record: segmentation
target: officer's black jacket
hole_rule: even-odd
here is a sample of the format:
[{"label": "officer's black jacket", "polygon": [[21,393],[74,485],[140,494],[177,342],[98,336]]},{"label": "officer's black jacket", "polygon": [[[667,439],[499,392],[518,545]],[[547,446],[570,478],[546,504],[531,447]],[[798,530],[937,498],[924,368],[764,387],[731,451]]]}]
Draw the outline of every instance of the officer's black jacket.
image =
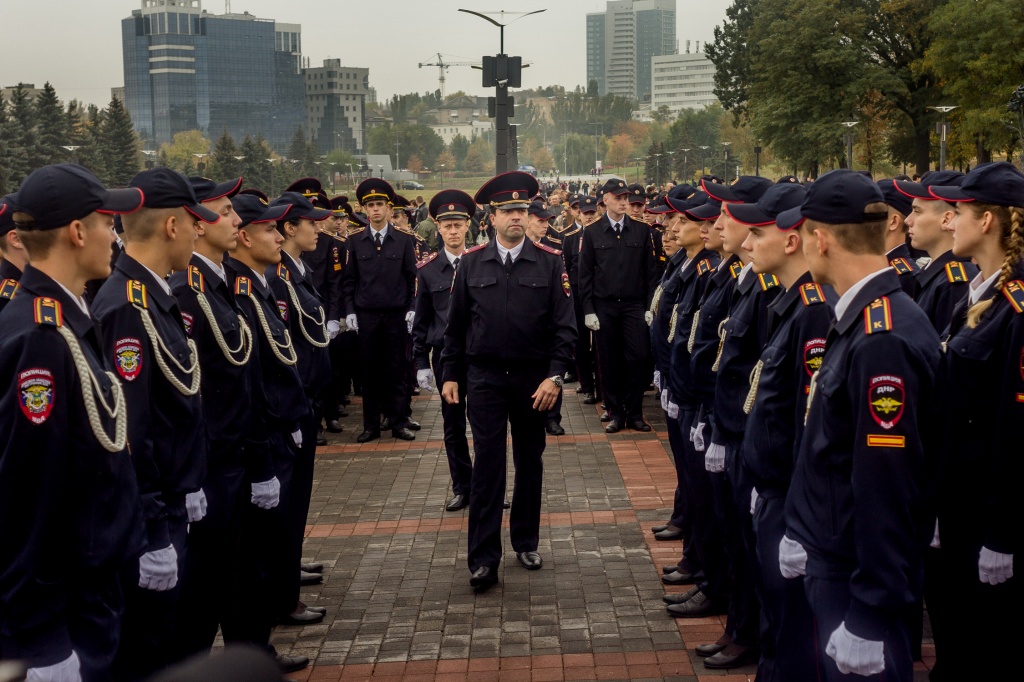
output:
[{"label": "officer's black jacket", "polygon": [[661,278],[658,288],[655,293],[656,303],[652,300],[653,318],[650,329],[652,355],[655,367],[666,379],[671,359],[668,338],[670,330],[670,322],[679,291],[680,278],[686,257],[685,251],[680,249],[671,256]]},{"label": "officer's black jacket", "polygon": [[991,284],[978,300],[992,299],[993,303],[973,330],[966,327],[967,299],[962,300],[953,312],[943,363],[941,395],[945,397],[943,416],[939,529],[943,550],[956,548],[976,561],[982,546],[999,553],[1020,555],[1021,550],[1020,499],[1020,428],[1024,421],[1024,313],[1024,297],[1020,292],[1024,278],[1024,266],[1018,265],[1013,280],[1001,292]]},{"label": "officer's black jacket", "polygon": [[[719,332],[720,325],[727,317],[739,270],[742,264],[738,256],[732,255],[720,264],[717,270],[709,279],[697,310],[700,314],[690,358],[691,384],[696,395],[697,402],[709,411],[713,409],[715,396],[716,374],[713,368],[718,352],[720,339]],[[709,423],[713,423],[712,415],[708,413]]]},{"label": "officer's black jacket", "polygon": [[184,514],[184,495],[200,488],[206,474],[208,440],[200,394],[186,396],[170,383],[156,363],[155,353],[160,352],[142,324],[142,312],[134,307],[127,293],[128,281],[133,280],[145,285],[149,313],[159,336],[175,361],[165,357],[170,370],[179,381],[190,387],[193,379],[176,368],[175,362],[184,367],[193,365],[182,314],[175,297],[167,293],[149,270],[125,252],[118,258],[111,275],[99,290],[92,308],[102,327],[104,351],[114,364],[124,386],[128,409],[128,430],[129,444],[147,523],[148,551],[160,550],[170,545],[167,523],[168,514]]},{"label": "officer's black jacket", "polygon": [[15,265],[5,259],[0,258],[0,313],[13,297],[17,291],[17,287],[8,282],[16,283],[20,280],[22,273]]},{"label": "officer's black jacket", "polygon": [[901,286],[906,293],[914,299],[917,294],[919,286],[917,275],[921,270],[913,256],[908,245],[901,244],[886,254],[887,258],[899,277]]},{"label": "officer's black jacket", "polygon": [[562,252],[563,262],[569,278],[574,298],[574,304],[578,306],[580,302],[579,297],[579,290],[578,267],[581,243],[584,227],[575,223],[562,233]]},{"label": "officer's black jacket", "polygon": [[848,580],[851,602],[844,619],[850,633],[872,641],[881,641],[886,628],[920,597],[921,556],[934,530],[934,517],[927,514],[924,496],[926,457],[922,442],[923,422],[932,408],[940,360],[939,339],[921,309],[903,292],[897,274],[888,269],[868,280],[828,336],[825,358],[816,378],[786,506],[786,535],[801,544],[807,552],[806,575],[821,579]]},{"label": "officer's black jacket", "polygon": [[932,261],[926,269],[919,270],[916,275],[918,285],[915,300],[930,319],[937,333],[943,335],[948,328],[954,306],[967,295],[970,282],[980,271],[969,259],[960,259],[953,255],[952,251],[947,251]]},{"label": "officer's black jacket", "polygon": [[833,317],[832,309],[837,299],[831,287],[814,285],[810,273],[806,273],[769,306],[771,332],[770,341],[760,355],[761,369],[754,403],[747,419],[741,452],[742,460],[759,494],[766,497],[783,496],[788,489],[803,428],[811,379],[823,361],[826,336]]},{"label": "officer's black jacket", "polygon": [[[672,402],[682,407],[696,409],[700,400],[693,384],[691,358],[688,348],[693,319],[699,304],[721,261],[719,253],[703,248],[683,271],[675,311],[677,319],[675,336],[670,347],[668,382]],[[663,387],[665,377],[663,373]]]},{"label": "officer's black jacket", "polygon": [[364,228],[349,235],[346,243],[348,254],[346,264],[343,270],[343,285],[346,314],[354,314],[359,310],[398,310],[409,311],[413,309],[416,277],[414,239],[410,234],[400,231],[389,222],[381,250],[377,251],[371,228]]},{"label": "officer's black jacket", "polygon": [[581,304],[584,314],[595,314],[595,301],[610,302],[638,302],[648,309],[658,282],[659,274],[657,270],[653,243],[649,226],[625,216],[622,220],[622,235],[616,234],[607,215],[584,229],[583,233],[578,267]]},{"label": "officer's black jacket", "polygon": [[511,274],[507,274],[494,242],[467,251],[460,262],[458,273],[454,280],[442,355],[444,380],[465,382],[468,363],[494,363],[506,367],[519,363],[547,363],[547,376],[562,375],[572,367],[577,334],[569,284],[560,256],[525,239],[521,252],[512,267]]},{"label": "officer's black jacket", "polygon": [[[53,279],[28,265],[22,279],[20,292],[0,316],[0,376],[6,377],[0,392],[0,525],[0,659],[26,659],[33,665],[53,665],[72,653],[67,629],[66,606],[73,577],[96,571],[112,574],[143,548],[143,521],[135,477],[127,448],[113,454],[102,447],[92,432],[83,402],[81,381],[68,346],[55,326],[35,322],[34,307],[37,296],[56,300],[62,308],[62,324],[73,332],[101,388],[101,399],[114,406],[109,377],[111,364],[102,350],[98,327]],[[114,423],[99,406],[102,424],[109,438],[115,437]]]},{"label": "officer's black jacket", "polygon": [[412,334],[414,346],[413,357],[416,370],[430,369],[430,352],[432,348],[442,348],[444,343],[444,333],[447,323],[452,284],[455,276],[455,271],[443,247],[438,253],[418,265],[417,277],[418,281],[414,324]]},{"label": "officer's black jacket", "polygon": [[302,253],[301,259],[312,272],[308,274],[307,278],[321,296],[328,320],[338,321],[345,318],[342,285],[346,240],[321,231],[318,235],[316,248],[312,251]]},{"label": "officer's black jacket", "polygon": [[757,274],[751,269],[741,282],[738,277],[733,293],[727,321],[723,329],[725,336],[716,378],[713,412],[715,416],[712,442],[722,444],[729,440],[738,442],[742,439],[746,415],[742,408],[749,390],[751,372],[770,336],[768,328],[768,307],[784,289],[771,274]]},{"label": "officer's black jacket", "polygon": [[[327,347],[318,347],[312,344],[303,333],[303,329],[314,341],[323,343],[329,340],[325,326],[327,319],[321,296],[306,275],[301,273],[289,255],[282,251],[282,264],[266,268],[266,277],[276,299],[278,308],[283,315],[288,326],[293,344],[298,354],[297,368],[307,397],[312,400],[330,383],[331,375],[330,359]],[[296,310],[285,282],[285,277],[289,278],[302,310]],[[318,326],[317,322],[324,323]]]}]

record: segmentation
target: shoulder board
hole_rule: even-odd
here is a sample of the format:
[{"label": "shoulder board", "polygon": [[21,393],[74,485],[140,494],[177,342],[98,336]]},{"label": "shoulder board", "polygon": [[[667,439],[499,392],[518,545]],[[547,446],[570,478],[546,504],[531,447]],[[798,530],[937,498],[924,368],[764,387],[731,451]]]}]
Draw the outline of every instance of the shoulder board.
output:
[{"label": "shoulder board", "polygon": [[869,335],[871,334],[891,331],[893,327],[890,304],[888,297],[882,297],[877,299],[864,309],[865,333]]},{"label": "shoulder board", "polygon": [[339,235],[331,235],[333,239],[334,239],[342,243],[346,243],[347,239],[347,237]]},{"label": "shoulder board", "polygon": [[127,300],[134,305],[144,309],[148,308],[148,297],[145,285],[138,281],[134,280],[128,280],[126,285],[127,293]]},{"label": "shoulder board", "polygon": [[968,280],[967,274],[961,262],[953,261],[946,264],[945,269],[949,283],[966,283]]},{"label": "shoulder board", "polygon": [[61,327],[63,322],[61,304],[54,299],[45,297],[36,297],[34,300],[34,319],[37,324],[46,326]]},{"label": "shoulder board", "polygon": [[804,305],[809,306],[826,302],[823,291],[817,283],[811,282],[803,284],[800,288],[800,294]]},{"label": "shoulder board", "polygon": [[365,227],[361,227],[348,233],[348,236],[350,236],[361,233],[362,232],[366,229]]},{"label": "shoulder board", "polygon": [[712,265],[709,259],[704,259],[698,263],[696,267],[697,275],[702,276],[706,274],[712,270]]},{"label": "shoulder board", "polygon": [[424,238],[417,233],[410,232],[409,234],[414,237],[415,240],[421,243],[425,241]]},{"label": "shoulder board", "polygon": [[563,234],[563,239],[569,236],[571,236],[578,233],[578,232],[582,231],[583,227],[576,227],[576,228]]},{"label": "shoulder board", "polygon": [[780,285],[779,280],[773,275],[769,273],[758,274],[758,280],[763,291],[767,291],[769,289]]},{"label": "shoulder board", "polygon": [[555,255],[561,255],[561,251],[558,250],[539,242],[535,242],[534,245],[542,250]]},{"label": "shoulder board", "polygon": [[276,272],[277,276],[283,280],[288,281],[290,280],[290,273],[287,267],[284,263],[280,263],[277,265]]},{"label": "shoulder board", "polygon": [[482,250],[483,249],[487,246],[487,242],[473,247],[469,249],[464,252],[464,255],[467,254]]},{"label": "shoulder board", "polygon": [[194,265],[189,265],[188,270],[188,283],[191,289],[198,293],[203,293],[205,289],[205,283],[201,271]]},{"label": "shoulder board", "polygon": [[562,240],[560,239],[548,236],[548,240],[554,243],[561,244]]},{"label": "shoulder board", "polygon": [[890,265],[895,269],[898,274],[902,275],[914,272],[913,268],[905,258],[896,258],[890,261]]},{"label": "shoulder board", "polygon": [[730,267],[730,272],[733,279],[739,278],[738,277],[743,268],[743,264],[739,261],[735,261]]},{"label": "shoulder board", "polygon": [[417,269],[422,268],[437,258],[438,254],[437,251],[429,256],[417,263]]},{"label": "shoulder board", "polygon": [[1018,280],[1013,280],[1004,285],[1002,290],[1004,295],[1012,305],[1016,313],[1020,313],[1024,312],[1024,281]]},{"label": "shoulder board", "polygon": [[19,288],[19,284],[16,280],[10,279],[4,279],[0,285],[0,298],[11,300]]},{"label": "shoulder board", "polygon": [[249,296],[251,292],[251,282],[250,278],[243,276],[236,277],[235,288],[235,295]]}]

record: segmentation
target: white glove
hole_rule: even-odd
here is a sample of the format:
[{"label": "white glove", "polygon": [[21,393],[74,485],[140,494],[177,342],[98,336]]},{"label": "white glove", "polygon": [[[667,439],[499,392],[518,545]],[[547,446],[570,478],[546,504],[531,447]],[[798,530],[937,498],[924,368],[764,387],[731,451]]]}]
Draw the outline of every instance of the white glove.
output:
[{"label": "white glove", "polygon": [[979,574],[981,582],[994,586],[1002,583],[1013,577],[1013,555],[994,552],[983,545],[980,552],[979,563]]},{"label": "white glove", "polygon": [[661,391],[660,398],[660,403],[662,408],[667,412],[668,407],[667,407],[670,401],[670,390],[666,389]]},{"label": "white glove", "polygon": [[941,548],[938,519],[936,520],[934,534],[929,546],[937,549]]},{"label": "white glove", "polygon": [[432,370],[428,369],[422,369],[417,371],[416,377],[418,388],[429,391],[433,390],[434,379]]},{"label": "white glove", "polygon": [[177,582],[177,555],[173,544],[163,549],[149,552],[142,555],[139,562],[139,587],[155,591],[164,591],[174,588]]},{"label": "white glove", "polygon": [[720,473],[724,472],[726,468],[725,461],[725,450],[723,445],[711,443],[705,454],[705,468],[708,472],[715,473]]},{"label": "white glove", "polygon": [[408,333],[411,333],[413,327],[415,314],[412,310],[406,313],[405,318]]},{"label": "white glove", "polygon": [[358,332],[358,324],[357,317],[354,313],[346,316],[345,321],[347,328],[355,332]]},{"label": "white glove", "polygon": [[656,387],[661,391],[661,374],[659,370],[655,370],[653,377],[653,382]]},{"label": "white glove", "polygon": [[679,411],[679,406],[673,402],[669,401],[665,411],[668,417],[674,419],[678,419]]},{"label": "white glove", "polygon": [[650,326],[652,323],[654,317],[653,312],[649,311],[645,311],[644,318],[647,325]]},{"label": "white glove", "polygon": [[345,319],[341,317],[337,322],[339,326],[339,333],[343,333],[348,330],[348,326]]},{"label": "white glove", "polygon": [[63,661],[49,666],[28,669],[25,680],[29,682],[81,682],[80,661],[76,653],[73,650],[71,655]]},{"label": "white glove", "polygon": [[597,331],[600,329],[600,325],[599,320],[596,314],[586,314],[584,322],[586,327],[593,331]]},{"label": "white glove", "polygon": [[332,340],[339,334],[341,330],[338,321],[333,320],[329,320],[327,323],[328,338]]},{"label": "white glove", "polygon": [[290,434],[296,448],[301,448],[303,443],[301,429],[297,429],[297,430]]},{"label": "white glove", "polygon": [[758,498],[758,494],[756,488],[752,488],[751,494],[750,509],[750,514],[754,516],[756,503]]},{"label": "white glove", "polygon": [[253,482],[251,485],[251,503],[261,509],[268,510],[274,508],[279,504],[280,492],[280,483],[276,476],[269,480],[262,482]]},{"label": "white glove", "polygon": [[885,670],[884,642],[866,640],[850,633],[842,622],[831,635],[826,647],[826,654],[834,659],[840,672],[844,674],[855,674],[863,676],[877,675]]},{"label": "white glove", "polygon": [[705,426],[704,422],[698,422],[697,426],[691,433],[692,437],[691,439],[697,452],[705,452],[704,430]]},{"label": "white glove", "polygon": [[787,579],[792,579],[806,574],[806,570],[807,554],[805,549],[797,542],[790,539],[784,535],[779,546],[779,562],[780,572],[783,577]]},{"label": "white glove", "polygon": [[207,501],[204,490],[201,489],[195,492],[186,494],[185,503],[189,523],[195,523],[203,519],[207,512]]}]

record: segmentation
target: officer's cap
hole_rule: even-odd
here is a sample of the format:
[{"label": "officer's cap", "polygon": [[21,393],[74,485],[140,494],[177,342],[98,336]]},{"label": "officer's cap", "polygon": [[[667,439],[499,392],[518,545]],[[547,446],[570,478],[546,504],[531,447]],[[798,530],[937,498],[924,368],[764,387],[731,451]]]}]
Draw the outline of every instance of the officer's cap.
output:
[{"label": "officer's cap", "polygon": [[17,197],[17,212],[31,216],[32,224],[21,229],[48,230],[61,228],[94,212],[109,214],[131,213],[143,206],[144,190],[134,187],[110,190],[105,189],[93,173],[81,166],[75,164],[63,163],[43,167],[30,174],[21,184]]},{"label": "officer's cap", "polygon": [[396,194],[391,202],[394,209],[405,209],[409,207],[411,202],[408,199],[401,195]]},{"label": "officer's cap", "polygon": [[645,210],[648,214],[660,215],[673,212],[673,208],[667,203],[667,197],[657,196],[647,206]]},{"label": "officer's cap", "polygon": [[807,191],[802,185],[789,183],[772,185],[755,204],[728,204],[723,208],[732,218],[743,225],[752,226],[764,226],[775,224],[779,214],[787,210],[800,207],[806,197]]},{"label": "officer's cap", "polygon": [[572,193],[568,199],[568,203],[570,207],[579,206],[581,195],[577,193]]},{"label": "officer's cap", "polygon": [[350,225],[354,227],[359,227],[364,228],[369,224],[368,220],[364,215],[354,212],[349,214],[348,220]]},{"label": "officer's cap", "polygon": [[740,176],[734,184],[728,185],[709,182],[702,179],[701,186],[706,193],[718,201],[738,203],[755,203],[773,184],[769,179],[758,176]]},{"label": "officer's cap", "polygon": [[630,190],[625,181],[617,178],[609,178],[600,190],[601,195],[608,194],[615,196],[626,194],[630,194]]},{"label": "officer's cap", "polygon": [[[694,186],[687,184],[675,185],[666,195],[674,199],[688,199],[699,191]],[[701,195],[706,197],[705,193],[701,192]]]},{"label": "officer's cap", "polygon": [[362,204],[375,200],[382,200],[388,203],[393,203],[396,195],[394,190],[391,184],[381,178],[375,178],[371,177],[364,180],[357,186],[356,192],[357,200]]},{"label": "officer's cap", "polygon": [[238,193],[241,195],[250,195],[255,196],[262,200],[265,204],[269,204],[270,199],[268,195],[262,191],[256,188],[245,188]]},{"label": "officer's cap", "polygon": [[476,194],[474,199],[477,203],[503,209],[525,209],[529,207],[531,197],[537,194],[539,190],[539,184],[536,178],[528,173],[517,171],[511,171],[496,176],[483,185]]},{"label": "officer's cap", "polygon": [[335,217],[341,218],[345,218],[353,212],[351,207],[348,202],[348,197],[344,195],[340,195],[330,200],[330,206]]},{"label": "officer's cap", "polygon": [[291,207],[287,205],[269,206],[269,202],[255,191],[246,190],[238,194],[231,199],[232,205],[236,213],[241,218],[240,230],[250,224],[255,224],[271,222],[276,222],[285,218]]},{"label": "officer's cap", "polygon": [[320,179],[307,177],[298,180],[294,182],[285,189],[285,192],[294,192],[303,195],[312,202],[315,197],[323,192],[323,187]]},{"label": "officer's cap", "polygon": [[707,202],[709,198],[707,194],[702,191],[694,190],[690,196],[685,198],[679,197],[674,197],[671,192],[664,199],[669,210],[660,212],[662,213],[675,212],[685,214],[687,211],[698,208]]},{"label": "officer's cap", "polygon": [[910,198],[935,201],[939,200],[928,191],[931,186],[961,186],[966,176],[962,172],[950,170],[948,171],[928,171],[921,177],[919,182],[896,179],[894,183],[898,191]]},{"label": "officer's cap", "polygon": [[647,200],[647,196],[644,187],[639,184],[632,184],[628,186],[628,192],[629,196],[628,200],[630,204],[646,204]]},{"label": "officer's cap", "polygon": [[270,207],[286,206],[290,207],[284,219],[290,220],[307,219],[314,221],[320,221],[332,216],[333,214],[330,209],[316,208],[308,198],[296,192],[287,191],[270,203]]},{"label": "officer's cap", "polygon": [[[887,217],[888,213],[865,213],[866,207],[873,203],[884,203],[882,192],[876,183],[861,173],[847,169],[838,169],[823,174],[811,185],[800,208],[800,216],[827,224],[857,224],[882,220]],[[779,222],[780,229],[787,229]]]},{"label": "officer's cap", "polygon": [[469,219],[475,212],[475,205],[473,197],[460,190],[454,189],[446,189],[436,194],[431,200],[428,206],[429,215],[436,220],[451,219]]},{"label": "officer's cap", "polygon": [[144,195],[144,206],[148,208],[162,209],[183,208],[196,218],[207,223],[216,223],[221,218],[218,214],[202,206],[187,177],[178,171],[165,167],[160,167],[140,172],[133,177],[129,184],[141,190]]},{"label": "officer's cap", "polygon": [[900,191],[892,179],[883,179],[876,182],[882,193],[885,203],[905,217],[909,215],[912,209],[912,201],[907,195]]},{"label": "officer's cap", "polygon": [[0,199],[0,238],[16,228],[13,219],[13,214],[15,210],[14,195],[10,194]]},{"label": "officer's cap", "polygon": [[528,215],[534,216],[542,220],[548,220],[553,217],[553,214],[549,212],[542,202],[534,201],[528,206]]},{"label": "officer's cap", "polygon": [[597,211],[598,199],[593,196],[585,195],[580,198],[579,205],[580,211],[583,213],[593,213]]},{"label": "officer's cap", "polygon": [[800,182],[798,178],[794,175],[787,175],[780,177],[775,184],[794,183],[799,184]]},{"label": "officer's cap", "polygon": [[232,198],[240,192],[243,181],[241,177],[223,182],[219,183],[207,178],[196,176],[191,176],[189,181],[197,197],[201,203],[209,202],[222,198]]},{"label": "officer's cap", "polygon": [[1002,206],[1024,206],[1024,175],[1009,162],[995,162],[980,165],[967,174],[960,186],[943,186],[933,185],[928,189],[933,196],[949,202],[978,202]]}]

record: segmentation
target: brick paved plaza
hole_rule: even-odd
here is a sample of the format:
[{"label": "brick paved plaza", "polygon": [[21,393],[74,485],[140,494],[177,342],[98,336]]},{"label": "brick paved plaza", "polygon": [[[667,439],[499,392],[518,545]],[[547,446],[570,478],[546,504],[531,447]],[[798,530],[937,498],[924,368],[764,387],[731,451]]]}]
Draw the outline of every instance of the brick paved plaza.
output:
[{"label": "brick paved plaza", "polygon": [[[541,571],[527,571],[517,563],[506,533],[499,585],[478,596],[470,589],[466,555],[467,511],[444,512],[450,481],[443,445],[439,398],[435,392],[414,399],[414,417],[424,426],[413,443],[388,438],[362,446],[353,442],[361,420],[359,398],[352,403],[344,434],[329,434],[330,445],[319,450],[304,556],[325,563],[324,584],[303,589],[303,600],[329,609],[324,623],[306,627],[278,626],[272,639],[279,652],[308,655],[311,667],[289,678],[296,680],[382,679],[395,680],[682,680],[753,681],[754,666],[726,671],[707,671],[693,649],[720,636],[724,617],[673,620],[664,610],[660,567],[678,561],[681,544],[653,540],[649,528],[667,519],[676,483],[662,414],[650,392],[644,406],[654,433],[623,432],[606,436],[595,406],[584,405],[569,384],[562,413],[566,436],[548,437],[539,551],[545,563]],[[927,680],[926,668],[918,663],[915,680]],[[932,662],[933,648],[926,639],[925,664]]]}]

